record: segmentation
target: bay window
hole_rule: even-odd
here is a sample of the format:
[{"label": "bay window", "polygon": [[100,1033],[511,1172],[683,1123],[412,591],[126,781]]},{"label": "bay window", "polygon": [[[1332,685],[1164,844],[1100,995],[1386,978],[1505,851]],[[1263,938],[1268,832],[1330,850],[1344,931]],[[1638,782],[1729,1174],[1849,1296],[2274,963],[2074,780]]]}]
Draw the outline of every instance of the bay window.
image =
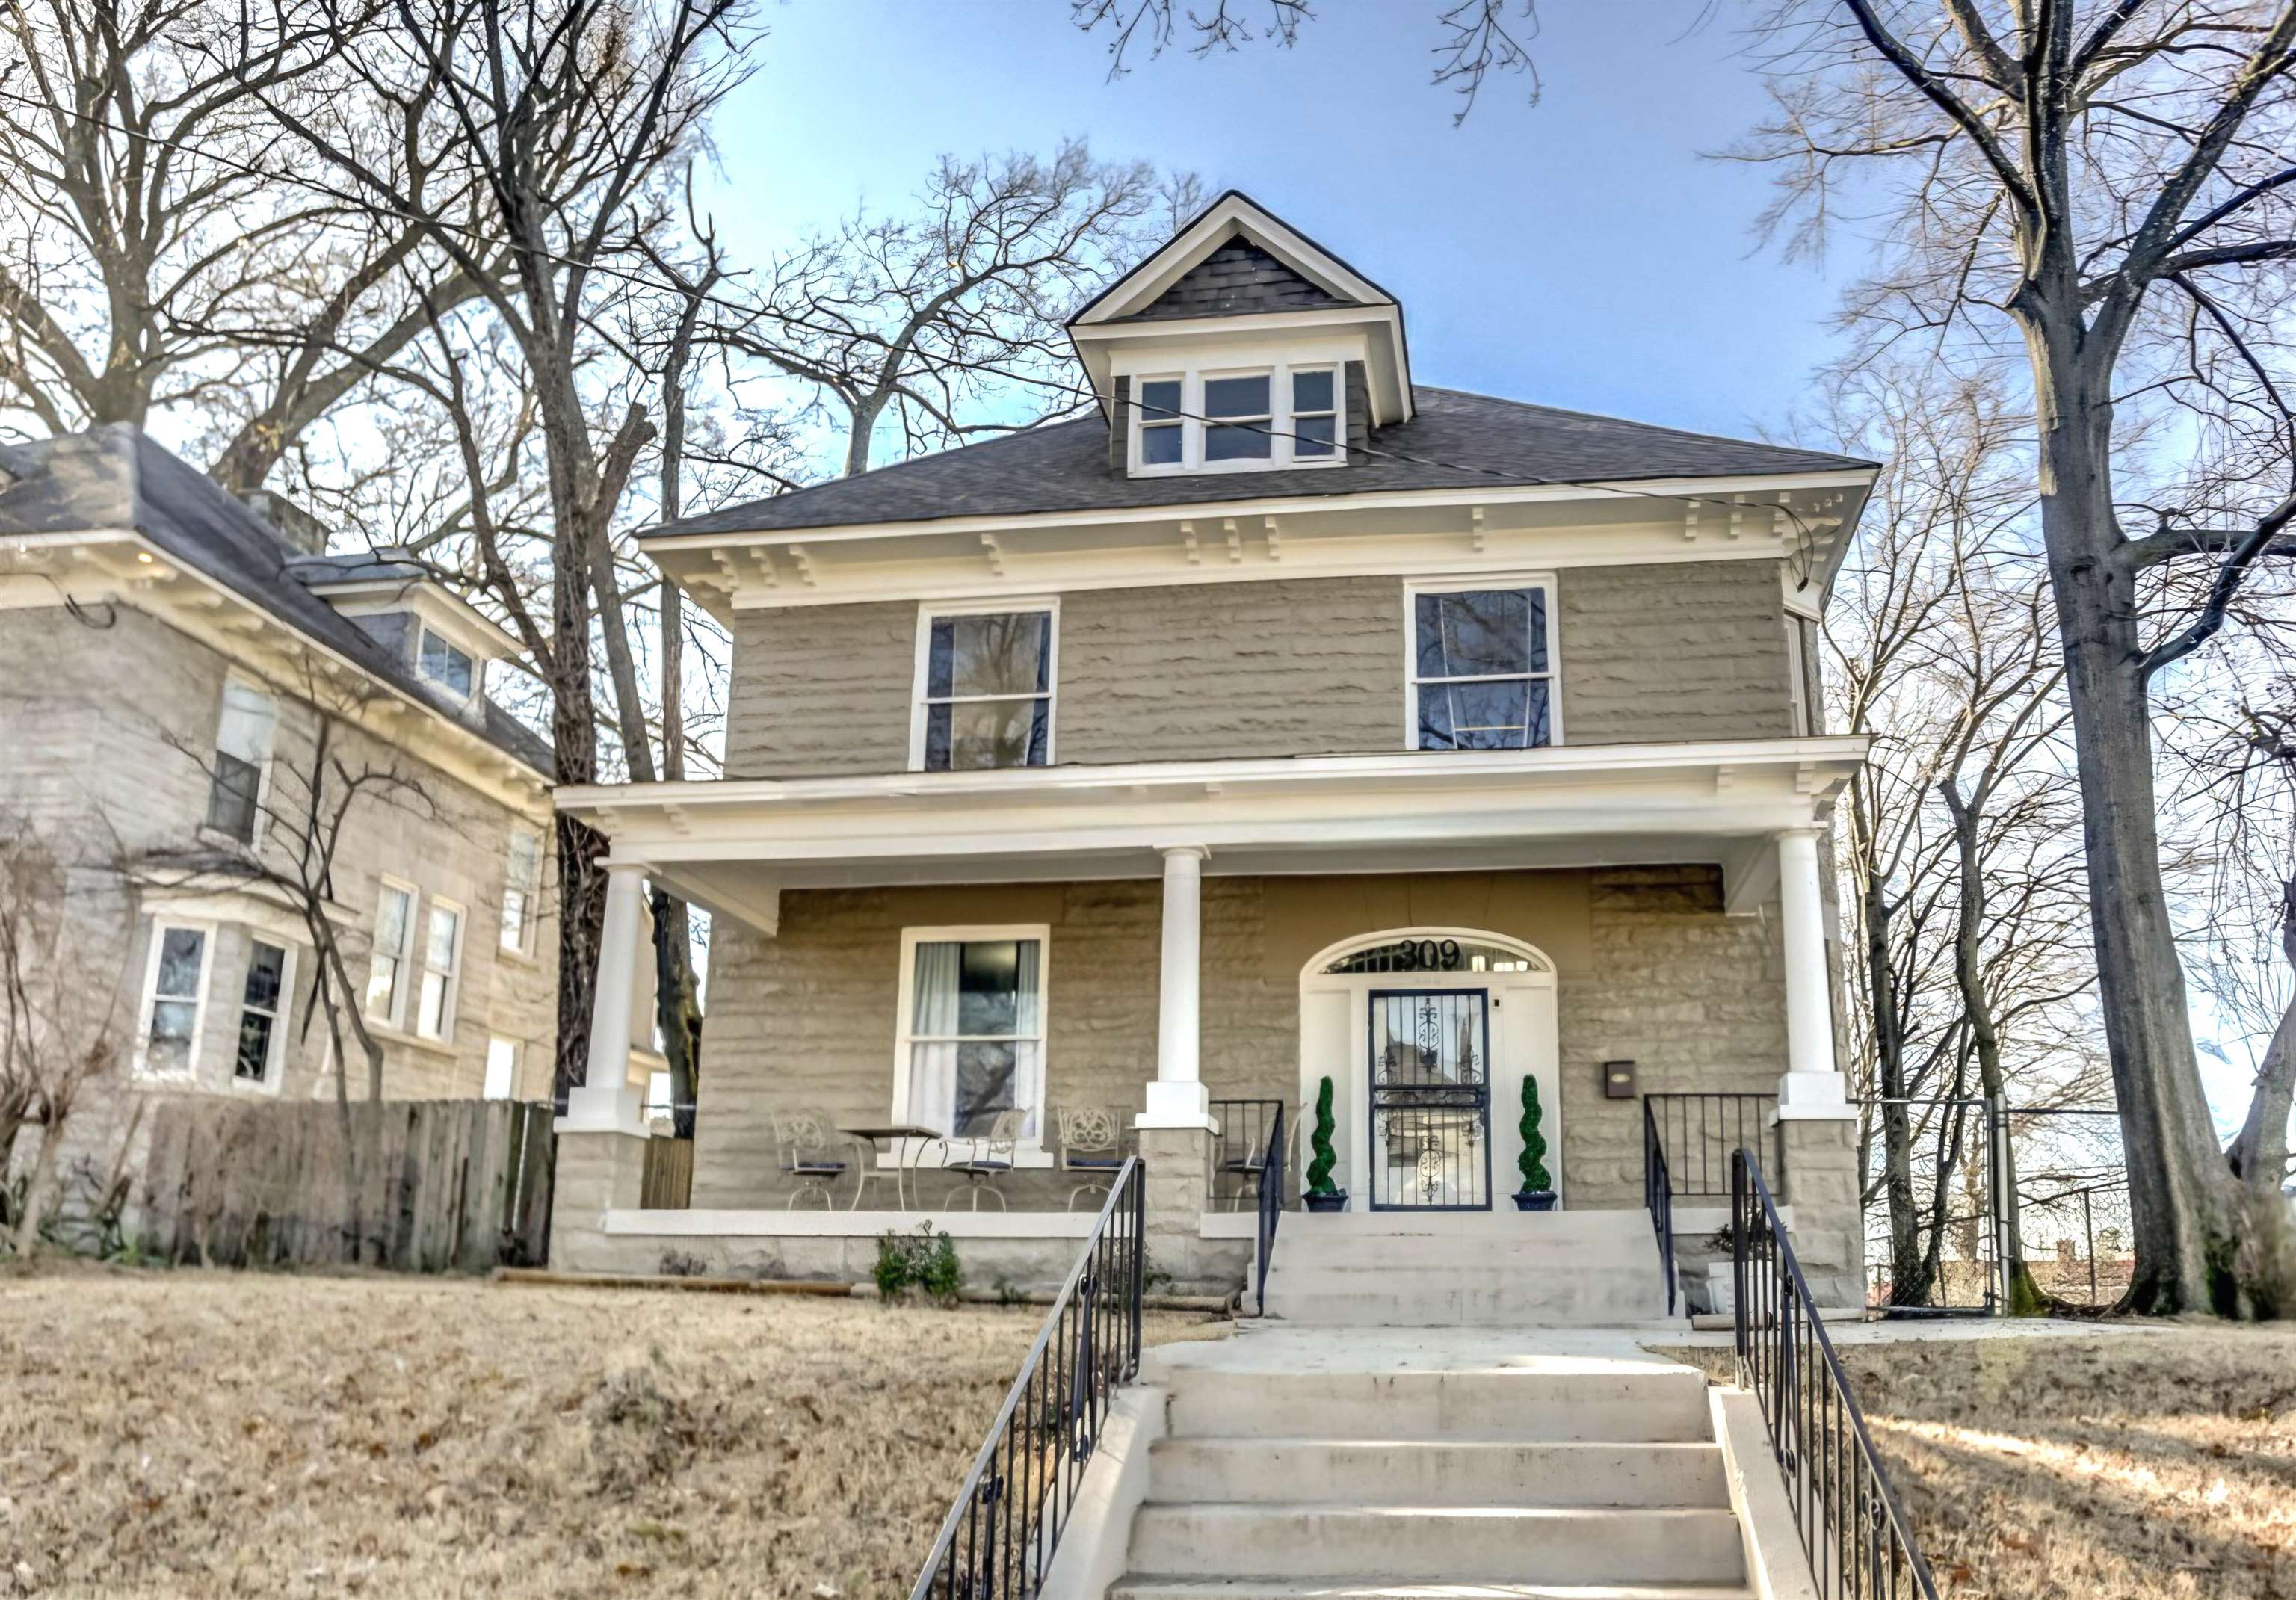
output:
[{"label": "bay window", "polygon": [[277,1060],[285,1032],[282,1021],[290,993],[291,955],[285,948],[258,939],[252,940],[248,971],[244,981],[234,1073],[238,1081],[277,1087]]},{"label": "bay window", "polygon": [[909,929],[904,936],[895,1113],[954,1138],[987,1137],[1002,1112],[1021,1112],[1020,1140],[1031,1144],[1040,1139],[1043,1122],[1046,928]]},{"label": "bay window", "polygon": [[194,1071],[211,940],[209,928],[155,923],[147,978],[140,1064],[143,1071],[157,1077],[184,1077]]},{"label": "bay window", "polygon": [[928,608],[921,617],[917,702],[913,728],[911,764],[914,770],[941,771],[1045,766],[1051,759],[1055,641],[1054,608],[1048,603],[1039,607],[994,612],[951,612]]},{"label": "bay window", "polygon": [[1412,587],[1409,591],[1412,653],[1407,713],[1412,744],[1420,750],[1515,750],[1545,746],[1554,742],[1554,674],[1548,628],[1550,587],[1541,580],[1518,583]]}]

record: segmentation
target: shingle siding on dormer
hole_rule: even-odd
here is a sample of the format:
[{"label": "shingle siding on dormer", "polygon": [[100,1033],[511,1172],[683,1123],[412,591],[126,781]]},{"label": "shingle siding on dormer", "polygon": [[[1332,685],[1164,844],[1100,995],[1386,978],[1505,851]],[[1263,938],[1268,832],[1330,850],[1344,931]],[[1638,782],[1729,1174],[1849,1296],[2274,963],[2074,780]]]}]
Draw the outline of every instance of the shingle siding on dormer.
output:
[{"label": "shingle siding on dormer", "polygon": [[[1387,751],[1404,748],[1405,581],[1398,575],[1070,591],[1061,598],[1054,751],[1061,764],[1109,764]],[[1565,569],[1557,574],[1556,642],[1563,741],[1573,745],[1791,737],[1792,700],[1784,611],[1775,562],[1743,561]],[[736,616],[726,776],[778,778],[900,773],[908,766],[917,604],[904,601],[746,611]]]},{"label": "shingle siding on dormer", "polygon": [[1162,320],[1332,308],[1351,303],[1334,297],[1248,240],[1238,237],[1219,247],[1181,277],[1150,306],[1122,321]]}]

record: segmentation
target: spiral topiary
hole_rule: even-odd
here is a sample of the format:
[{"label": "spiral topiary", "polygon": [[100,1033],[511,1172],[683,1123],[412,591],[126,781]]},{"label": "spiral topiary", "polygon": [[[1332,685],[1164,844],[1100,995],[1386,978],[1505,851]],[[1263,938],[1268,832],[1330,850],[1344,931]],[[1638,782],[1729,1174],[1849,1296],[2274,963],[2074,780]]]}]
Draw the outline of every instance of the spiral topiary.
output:
[{"label": "spiral topiary", "polygon": [[1526,1073],[1522,1080],[1521,1097],[1522,1113],[1519,1127],[1523,1146],[1518,1163],[1522,1177],[1521,1193],[1541,1193],[1551,1189],[1551,1176],[1542,1161],[1548,1146],[1540,1130],[1542,1113],[1536,1078]]},{"label": "spiral topiary", "polygon": [[1316,1104],[1316,1120],[1309,1142],[1313,1155],[1306,1174],[1308,1194],[1327,1194],[1338,1192],[1331,1180],[1336,1157],[1332,1140],[1335,1126],[1332,1111],[1333,1080],[1327,1076],[1321,1079]]}]

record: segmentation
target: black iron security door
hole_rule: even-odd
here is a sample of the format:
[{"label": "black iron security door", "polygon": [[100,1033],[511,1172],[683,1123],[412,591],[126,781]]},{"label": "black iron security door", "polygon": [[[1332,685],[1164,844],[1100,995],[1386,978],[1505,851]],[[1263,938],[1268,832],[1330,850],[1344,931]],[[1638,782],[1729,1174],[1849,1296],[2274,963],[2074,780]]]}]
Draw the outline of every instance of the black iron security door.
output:
[{"label": "black iron security door", "polygon": [[1372,990],[1368,996],[1371,1141],[1370,1206],[1374,1210],[1468,1210],[1490,1209],[1490,1172],[1488,993],[1486,989]]}]

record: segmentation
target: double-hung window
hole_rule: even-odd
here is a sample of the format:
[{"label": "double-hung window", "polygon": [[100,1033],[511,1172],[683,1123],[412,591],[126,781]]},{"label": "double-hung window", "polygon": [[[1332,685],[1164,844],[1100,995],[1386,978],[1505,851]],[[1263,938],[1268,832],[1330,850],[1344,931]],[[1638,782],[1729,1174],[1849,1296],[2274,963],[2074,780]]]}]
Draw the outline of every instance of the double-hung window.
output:
[{"label": "double-hung window", "polygon": [[235,681],[226,682],[204,826],[239,842],[251,844],[256,841],[266,767],[270,757],[275,720],[275,706],[270,698],[252,686]]},{"label": "double-hung window", "polygon": [[422,947],[422,972],[415,1028],[418,1036],[435,1040],[449,1039],[452,1033],[463,923],[463,910],[450,902],[434,898],[430,905]]},{"label": "double-hung window", "polygon": [[144,1072],[161,1077],[188,1077],[194,1069],[211,940],[208,928],[158,923],[154,925],[140,1063]]},{"label": "double-hung window", "polygon": [[1273,454],[1274,438],[1271,373],[1208,377],[1202,382],[1204,425],[1203,456],[1207,463],[1242,460],[1269,460]]},{"label": "double-hung window", "polygon": [[1343,451],[1343,389],[1338,363],[1276,364],[1260,370],[1145,374],[1131,378],[1132,471],[1150,474],[1256,470],[1340,464]]},{"label": "double-hung window", "polygon": [[418,667],[422,676],[458,699],[468,699],[473,692],[477,673],[472,656],[425,626],[421,631],[418,646]]},{"label": "double-hung window", "polygon": [[1035,1144],[1042,1136],[1046,929],[1030,928],[912,929],[904,935],[904,969],[898,1068],[905,1090],[896,1113],[955,1138],[982,1138],[1004,1130],[1018,1141]]},{"label": "double-hung window", "polygon": [[529,951],[541,857],[541,838],[535,829],[514,825],[510,833],[499,934],[500,948],[518,955]]},{"label": "double-hung window", "polygon": [[1047,605],[995,612],[925,611],[921,621],[918,702],[913,734],[912,767],[927,772],[1044,766],[1051,760],[1055,641],[1055,608]]},{"label": "double-hung window", "polygon": [[388,1026],[397,1027],[404,1013],[406,979],[414,927],[415,891],[411,886],[386,881],[380,890],[373,936],[370,970],[365,1001],[365,1015]]},{"label": "double-hung window", "polygon": [[1178,378],[1143,380],[1139,385],[1140,418],[1138,427],[1139,462],[1145,466],[1177,466],[1184,462],[1185,423],[1183,415],[1185,380]]},{"label": "double-hung window", "polygon": [[1308,459],[1334,457],[1337,450],[1337,373],[1333,368],[1294,370],[1291,373],[1292,398],[1292,447],[1295,457]]},{"label": "double-hung window", "polygon": [[243,988],[234,1073],[239,1081],[276,1087],[277,1059],[285,1031],[282,1022],[290,993],[291,954],[285,948],[257,939],[251,942],[250,963]]},{"label": "double-hung window", "polygon": [[1409,722],[1414,746],[1423,750],[1513,750],[1545,746],[1554,742],[1554,668],[1549,639],[1550,587],[1542,581],[1410,589],[1412,638]]}]

